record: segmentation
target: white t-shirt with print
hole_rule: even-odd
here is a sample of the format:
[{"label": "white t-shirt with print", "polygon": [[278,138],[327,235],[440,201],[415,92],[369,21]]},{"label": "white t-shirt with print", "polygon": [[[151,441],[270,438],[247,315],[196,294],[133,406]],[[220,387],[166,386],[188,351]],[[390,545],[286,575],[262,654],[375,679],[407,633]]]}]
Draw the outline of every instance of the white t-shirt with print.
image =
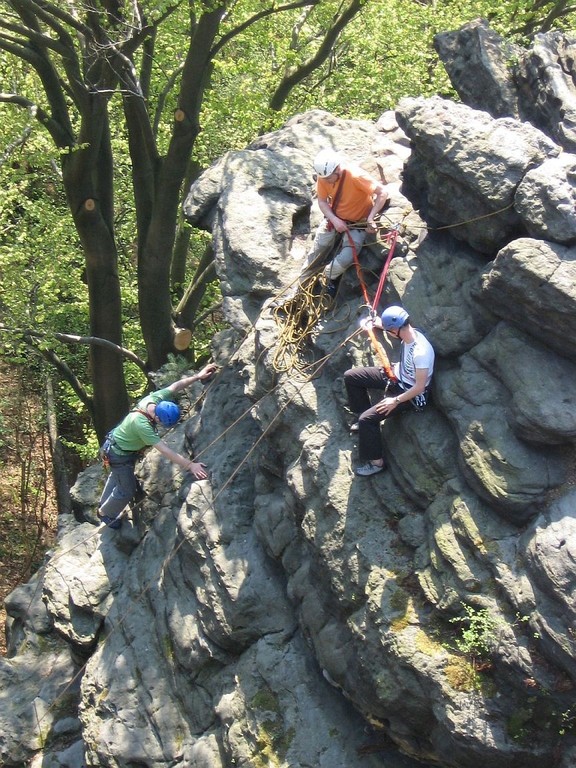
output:
[{"label": "white t-shirt with print", "polygon": [[428,369],[426,387],[430,384],[434,367],[435,353],[430,343],[420,331],[413,330],[414,341],[410,343],[402,343],[401,348],[401,357],[400,362],[394,365],[394,372],[399,381],[408,389],[416,383],[416,369]]}]

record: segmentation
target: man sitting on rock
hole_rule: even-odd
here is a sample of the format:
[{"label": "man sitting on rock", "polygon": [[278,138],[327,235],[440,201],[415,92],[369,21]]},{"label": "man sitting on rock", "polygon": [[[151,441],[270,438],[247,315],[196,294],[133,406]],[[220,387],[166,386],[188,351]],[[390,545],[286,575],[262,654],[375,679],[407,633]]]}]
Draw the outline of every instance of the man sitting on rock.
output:
[{"label": "man sitting on rock", "polygon": [[335,245],[337,238],[341,236],[341,243],[334,258],[326,265],[323,271],[327,281],[327,289],[331,297],[335,295],[339,278],[354,261],[354,251],[360,252],[367,234],[376,232],[375,217],[385,206],[389,197],[384,185],[359,168],[347,162],[337,153],[330,149],[324,149],[315,157],[314,166],[317,176],[316,186],[318,205],[325,218],[317,229],[311,249],[307,255],[304,269],[300,277],[300,282],[318,271],[319,264]]},{"label": "man sitting on rock", "polygon": [[[408,312],[400,306],[391,306],[384,310],[380,318],[368,322],[374,327],[382,329],[391,336],[401,340],[400,361],[393,366],[396,382],[387,377],[380,367],[359,367],[350,369],[343,374],[350,410],[360,417],[350,430],[358,433],[358,447],[360,464],[355,471],[358,476],[367,476],[383,471],[385,464],[382,454],[381,422],[392,414],[413,408],[420,410],[426,405],[434,366],[435,355],[432,346],[422,333],[411,325]],[[372,389],[384,390],[386,396],[373,407],[368,393]]]},{"label": "man sitting on rock", "polygon": [[136,492],[135,464],[143,449],[152,445],[171,461],[188,471],[197,479],[206,479],[207,473],[205,465],[182,456],[170,448],[160,437],[157,432],[158,423],[165,427],[173,426],[180,419],[180,408],[174,401],[174,396],[196,381],[207,379],[215,372],[217,366],[209,363],[197,374],[184,378],[150,394],[139,401],[137,405],[107,436],[101,450],[101,455],[110,468],[110,472],[100,499],[97,515],[99,520],[111,528],[118,529],[121,525],[121,514]]}]

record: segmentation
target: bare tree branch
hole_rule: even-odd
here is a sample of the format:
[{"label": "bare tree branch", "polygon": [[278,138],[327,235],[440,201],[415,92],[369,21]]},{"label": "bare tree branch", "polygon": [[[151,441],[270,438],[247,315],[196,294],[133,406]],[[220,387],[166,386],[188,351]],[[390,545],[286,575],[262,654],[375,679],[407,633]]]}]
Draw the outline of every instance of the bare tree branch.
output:
[{"label": "bare tree branch", "polygon": [[350,4],[334,22],[326,34],[323,41],[315,55],[284,77],[271,98],[269,104],[270,108],[277,111],[281,109],[291,91],[310,74],[314,71],[329,57],[335,42],[342,31],[351,20],[362,8],[368,0],[351,0]]},{"label": "bare tree branch", "polygon": [[299,8],[309,6],[316,6],[321,0],[299,0],[280,6],[273,6],[258,13],[251,17],[241,24],[231,30],[220,38],[218,42],[213,47],[211,53],[211,58],[214,58],[217,53],[232,39],[260,20],[274,14]]},{"label": "bare tree branch", "polygon": [[[39,354],[59,372],[62,377],[71,387],[78,398],[85,406],[93,420],[94,414],[93,401],[77,377],[65,361],[60,358],[53,350],[43,348],[34,343],[33,336],[38,334],[28,332],[21,332],[22,339],[35,351]],[[1,326],[0,330],[9,330]]]},{"label": "bare tree branch", "polygon": [[[20,147],[24,146],[32,130],[31,126],[27,125],[24,129],[21,136],[20,136],[7,146],[3,154],[0,158],[0,167],[4,165],[8,160],[16,149]],[[0,101],[2,95],[0,93]]]},{"label": "bare tree branch", "polygon": [[169,77],[164,87],[160,92],[157,98],[153,126],[153,130],[154,136],[157,136],[161,118],[167,99],[175,84],[182,72],[184,67],[184,62],[179,65]]},{"label": "bare tree branch", "polygon": [[11,0],[11,5],[15,10],[20,18],[29,23],[30,19],[35,18],[40,19],[48,26],[56,32],[60,39],[71,41],[69,34],[61,24],[58,24],[56,20],[60,21],[74,29],[78,32],[83,35],[89,34],[89,29],[78,18],[49,2],[43,2],[40,5],[32,0]]},{"label": "bare tree branch", "polygon": [[[146,363],[134,353],[129,350],[106,339],[90,336],[81,336],[73,334],[43,332],[30,329],[15,329],[0,323],[0,332],[6,332],[21,336],[25,340],[53,338],[64,343],[76,344],[95,345],[104,347],[118,354],[137,365],[145,375],[148,381],[152,383]],[[69,376],[74,376],[71,370]],[[60,363],[59,367],[66,364]],[[36,344],[34,348],[38,348]]]},{"label": "bare tree branch", "polygon": [[554,24],[558,19],[563,18],[574,12],[576,6],[572,5],[568,6],[566,2],[557,2],[543,21],[539,31],[544,32],[550,31]]},{"label": "bare tree branch", "polygon": [[79,336],[71,334],[55,333],[54,338],[65,343],[92,344],[101,346],[116,352],[128,360],[136,364],[148,378],[148,370],[145,362],[134,353],[129,350],[114,343],[108,340],[91,336]]},{"label": "bare tree branch", "polygon": [[194,327],[196,327],[201,324],[201,322],[215,312],[220,310],[223,306],[223,302],[218,302],[213,305],[203,312],[202,314],[195,318]]},{"label": "bare tree branch", "polygon": [[6,103],[10,103],[28,110],[33,117],[46,128],[53,137],[59,137],[58,146],[63,146],[67,138],[66,132],[62,130],[61,125],[50,117],[44,110],[26,98],[16,94],[4,93],[0,93],[0,102]]}]

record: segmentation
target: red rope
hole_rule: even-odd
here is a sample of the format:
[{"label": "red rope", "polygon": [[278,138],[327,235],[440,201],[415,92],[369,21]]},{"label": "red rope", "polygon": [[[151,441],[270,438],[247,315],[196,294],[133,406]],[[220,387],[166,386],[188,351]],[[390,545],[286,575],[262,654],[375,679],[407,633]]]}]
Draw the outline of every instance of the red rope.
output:
[{"label": "red rope", "polygon": [[[389,252],[385,263],[383,267],[373,304],[370,301],[367,288],[363,277],[356,247],[348,229],[345,231],[352,251],[358,279],[364,296],[365,302],[370,309],[371,313],[375,312],[379,302],[390,263],[393,256],[399,229],[395,228],[387,234],[386,239],[389,243]],[[365,328],[374,350],[379,358],[387,378],[393,381],[398,381],[396,377],[387,355],[384,349],[377,339],[372,328]]]},{"label": "red rope", "polygon": [[393,257],[398,236],[398,228],[394,227],[391,231],[386,234],[385,240],[389,248],[389,252],[383,267],[373,302],[370,301],[367,288],[363,277],[361,268],[358,257],[358,253],[353,240],[348,229],[345,231],[351,248],[358,278],[364,297],[366,303],[371,311],[375,311],[378,306],[390,264]]},{"label": "red rope", "polygon": [[398,229],[394,228],[391,232],[387,233],[386,240],[389,247],[389,252],[383,268],[381,274],[378,286],[375,295],[372,307],[375,310],[378,306],[381,296],[391,260],[392,260],[398,236]]},{"label": "red rope", "polygon": [[354,262],[359,283],[361,287],[364,296],[365,302],[370,308],[371,306],[367,288],[363,277],[359,261],[358,256],[357,250],[353,239],[350,233],[349,229],[346,229],[346,235],[348,239],[350,246],[352,250]]}]

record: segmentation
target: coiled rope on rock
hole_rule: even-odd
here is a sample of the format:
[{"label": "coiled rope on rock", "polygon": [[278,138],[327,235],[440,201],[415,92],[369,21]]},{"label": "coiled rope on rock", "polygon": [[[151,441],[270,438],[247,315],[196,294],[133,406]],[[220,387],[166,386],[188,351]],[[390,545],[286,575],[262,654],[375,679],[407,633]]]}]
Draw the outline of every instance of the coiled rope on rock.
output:
[{"label": "coiled rope on rock", "polygon": [[327,281],[322,273],[318,273],[307,278],[302,282],[294,296],[290,298],[282,305],[274,308],[274,316],[280,331],[275,353],[272,362],[272,366],[276,372],[287,372],[293,369],[300,370],[308,366],[304,353],[304,346],[320,320],[332,306],[334,300],[327,290]]},{"label": "coiled rope on rock", "polygon": [[[333,254],[340,246],[343,237],[347,237],[351,248],[358,278],[366,304],[373,314],[373,307],[377,307],[383,288],[390,263],[394,255],[397,240],[403,225],[397,224],[391,227],[377,223],[377,237],[389,250],[379,281],[374,300],[370,302],[367,288],[358,259],[358,250],[350,234],[350,229],[345,231],[328,252],[318,257],[317,272],[299,282],[297,292],[282,303],[273,307],[273,314],[279,329],[279,338],[272,364],[275,371],[286,372],[294,369],[300,370],[308,365],[305,353],[308,341],[319,322],[333,306],[333,297],[328,291],[328,281],[322,270]],[[395,378],[385,352],[372,331],[364,328],[368,333],[372,345],[389,378]],[[353,229],[365,229],[368,222],[360,222],[354,225]]]}]

